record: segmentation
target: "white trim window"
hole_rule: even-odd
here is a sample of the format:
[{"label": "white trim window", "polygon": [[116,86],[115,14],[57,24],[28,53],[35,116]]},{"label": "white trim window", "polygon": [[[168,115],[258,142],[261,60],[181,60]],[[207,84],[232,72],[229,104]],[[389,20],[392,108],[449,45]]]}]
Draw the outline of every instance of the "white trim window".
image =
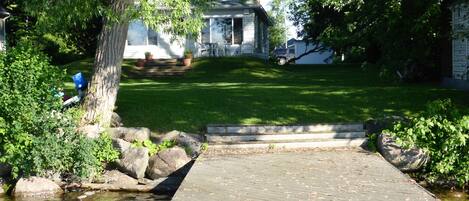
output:
[{"label": "white trim window", "polygon": [[201,32],[201,37],[202,43],[213,43],[224,44],[237,45],[242,44],[243,40],[243,18],[205,18],[205,25]]},{"label": "white trim window", "polygon": [[158,44],[158,33],[153,30],[146,27],[142,21],[138,20],[137,21],[133,21],[129,24],[127,40],[127,45],[130,46],[143,46],[152,45],[157,46]]}]

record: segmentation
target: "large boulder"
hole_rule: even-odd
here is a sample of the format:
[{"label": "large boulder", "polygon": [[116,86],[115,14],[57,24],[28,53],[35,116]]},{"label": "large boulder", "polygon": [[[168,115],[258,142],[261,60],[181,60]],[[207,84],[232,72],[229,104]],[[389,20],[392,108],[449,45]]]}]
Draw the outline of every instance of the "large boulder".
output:
[{"label": "large boulder", "polygon": [[111,122],[111,127],[122,127],[123,125],[121,117],[116,113],[114,112],[112,113]]},{"label": "large boulder", "polygon": [[112,142],[113,146],[121,155],[130,148],[131,148],[132,144],[131,143],[126,141],[122,139],[112,139]]},{"label": "large boulder", "polygon": [[141,141],[149,140],[151,131],[147,128],[141,127],[130,128],[122,127],[117,127],[115,128],[111,128],[107,129],[108,134],[112,137],[110,138],[115,138],[122,139],[128,142]]},{"label": "large boulder", "polygon": [[17,182],[12,194],[13,196],[18,197],[33,197],[38,196],[42,197],[47,196],[52,196],[62,194],[63,192],[59,185],[52,181],[44,178],[38,177],[31,177],[29,178],[22,178]]},{"label": "large boulder", "polygon": [[104,130],[97,124],[95,125],[85,125],[78,128],[78,132],[82,133],[83,134],[87,137],[93,139],[95,139],[99,137],[100,135]]},{"label": "large boulder", "polygon": [[190,134],[178,131],[171,131],[163,136],[161,140],[163,141],[166,140],[172,140],[176,141],[179,145],[184,147],[191,153],[187,153],[190,155],[194,158],[198,156],[201,153],[202,149],[201,151],[202,144],[204,140],[202,136],[200,135],[194,134]]},{"label": "large boulder", "polygon": [[162,177],[166,177],[175,172],[184,166],[191,161],[191,158],[187,156],[185,150],[179,147],[175,147],[163,150],[154,155],[150,157],[148,167],[146,171],[147,176],[152,179],[157,179]]},{"label": "large boulder", "polygon": [[385,133],[383,133],[378,136],[377,142],[377,146],[378,150],[385,159],[400,170],[404,172],[412,172],[417,171],[424,167],[429,160],[428,154],[427,156],[422,149],[415,148],[409,149],[403,149],[400,145],[396,144],[392,137]]},{"label": "large boulder", "polygon": [[125,186],[136,185],[139,183],[138,180],[131,177],[126,174],[121,172],[117,170],[110,170],[112,171],[107,171],[103,174],[99,180],[93,181],[96,183],[100,183],[111,184],[121,186]]},{"label": "large boulder", "polygon": [[405,121],[406,119],[400,116],[385,116],[381,118],[371,119],[370,119],[365,122],[365,128],[368,134],[380,133],[385,129],[392,127],[396,122],[401,121]]},{"label": "large boulder", "polygon": [[123,147],[120,151],[118,147],[117,149],[121,152],[122,150],[120,159],[116,162],[120,170],[133,177],[137,179],[143,178],[145,176],[145,172],[147,168],[149,159],[149,152],[147,148],[143,147],[134,147],[129,144],[122,143],[122,141],[120,141],[122,144],[124,148]]}]

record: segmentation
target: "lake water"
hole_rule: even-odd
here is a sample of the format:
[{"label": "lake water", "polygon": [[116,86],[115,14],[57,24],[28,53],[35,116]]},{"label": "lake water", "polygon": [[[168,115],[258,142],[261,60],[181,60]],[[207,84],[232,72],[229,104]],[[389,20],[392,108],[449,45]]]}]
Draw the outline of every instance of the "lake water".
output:
[{"label": "lake water", "polygon": [[[171,200],[171,197],[167,195],[157,195],[149,193],[139,193],[117,192],[99,192],[95,194],[82,199],[82,201],[167,201]],[[0,201],[58,201],[70,201],[79,200],[77,197],[84,194],[81,192],[73,192],[64,194],[64,196],[55,198],[42,199],[34,198],[30,198],[14,199],[7,197],[0,198]]]},{"label": "lake water", "polygon": [[[100,192],[81,200],[86,201],[167,201],[171,200],[171,196],[165,195],[157,195],[149,193],[137,193],[115,192]],[[433,192],[443,201],[469,201],[469,196],[467,193],[457,192],[452,192],[445,190],[437,190]],[[66,193],[63,197],[59,197],[54,199],[43,199],[49,201],[68,201],[79,200],[77,197],[83,194],[82,192],[74,192],[70,193]],[[41,199],[33,198],[35,199],[14,199],[7,197],[0,198],[0,201],[41,201]]]}]

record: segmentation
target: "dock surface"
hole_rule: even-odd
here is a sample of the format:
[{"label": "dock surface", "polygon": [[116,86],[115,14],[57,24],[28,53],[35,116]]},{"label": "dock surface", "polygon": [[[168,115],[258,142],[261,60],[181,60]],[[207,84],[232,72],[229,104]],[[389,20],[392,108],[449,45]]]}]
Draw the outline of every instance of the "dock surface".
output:
[{"label": "dock surface", "polygon": [[418,185],[412,180],[384,160],[380,155],[359,149],[351,149],[349,150],[332,150],[297,152],[250,154],[226,155],[201,155],[194,165],[174,196],[172,200],[188,200],[221,201],[266,200],[270,201],[303,200],[395,200],[404,201],[437,200],[434,196]]}]

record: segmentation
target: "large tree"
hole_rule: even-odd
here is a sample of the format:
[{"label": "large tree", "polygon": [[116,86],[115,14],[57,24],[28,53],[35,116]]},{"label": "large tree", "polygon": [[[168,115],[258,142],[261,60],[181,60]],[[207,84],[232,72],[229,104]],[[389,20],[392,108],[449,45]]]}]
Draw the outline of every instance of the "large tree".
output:
[{"label": "large tree", "polygon": [[271,51],[285,43],[287,38],[286,33],[287,33],[286,20],[287,9],[289,4],[289,0],[272,0],[271,5],[270,3],[271,8],[269,12],[268,13],[270,17],[271,25],[270,27],[269,25],[269,43],[270,51]]},{"label": "large tree", "polygon": [[294,15],[293,19],[295,23],[304,27],[301,35],[308,40],[315,41],[320,41],[336,50],[336,52],[362,56],[362,60],[373,63],[377,63],[384,67],[383,72],[393,73],[397,71],[408,76],[424,77],[437,71],[439,60],[442,56],[439,45],[441,40],[449,41],[449,33],[448,26],[450,19],[448,7],[450,0],[369,0],[363,1],[329,0],[306,0],[296,2],[293,6]]},{"label": "large tree", "polygon": [[95,57],[93,74],[90,81],[84,104],[85,113],[83,119],[83,124],[96,123],[105,127],[110,125],[112,112],[115,106],[121,74],[121,67],[129,23],[133,20],[141,20],[150,28],[167,32],[179,36],[195,36],[203,25],[202,16],[202,10],[208,6],[211,0],[96,0],[22,0],[21,4],[29,14],[37,18],[37,25],[41,27],[48,27],[61,28],[79,26],[83,26],[92,19],[101,18],[103,22],[103,27],[98,37],[98,42]]}]

